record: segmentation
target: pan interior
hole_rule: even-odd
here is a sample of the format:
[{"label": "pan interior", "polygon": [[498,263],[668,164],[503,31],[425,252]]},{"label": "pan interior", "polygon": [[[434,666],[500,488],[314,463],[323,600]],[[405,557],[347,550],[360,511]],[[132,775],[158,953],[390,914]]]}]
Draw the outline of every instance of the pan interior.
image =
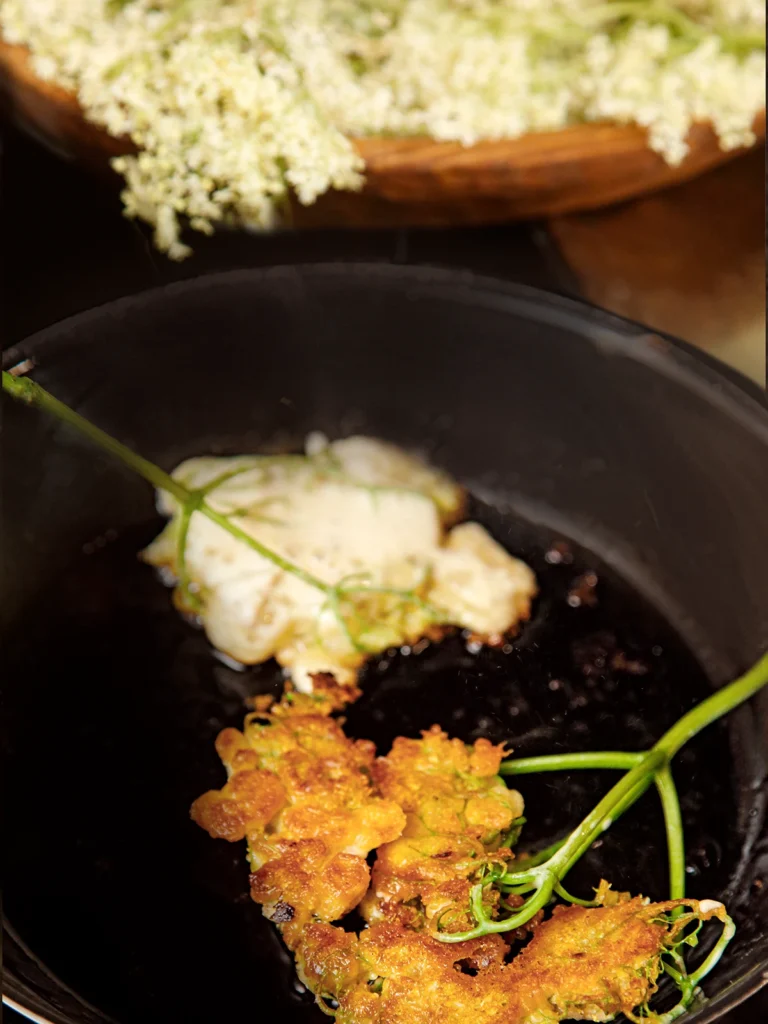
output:
[{"label": "pan interior", "polygon": [[[6,649],[6,671],[25,680],[8,691],[7,816],[14,826],[6,836],[6,914],[27,944],[69,986],[124,1024],[177,1020],[193,1024],[265,1012],[295,1023],[323,1019],[294,978],[292,965],[273,928],[249,899],[243,845],[214,842],[187,818],[194,797],[225,780],[212,743],[220,728],[240,725],[249,695],[280,690],[280,672],[273,663],[238,673],[215,659],[203,633],[181,620],[155,574],[135,557],[161,524],[151,522],[95,538],[16,625]],[[417,653],[390,652],[365,670],[363,696],[347,713],[347,733],[373,739],[384,753],[396,735],[414,736],[435,723],[465,741],[481,736],[510,744],[518,755],[607,748],[643,749],[709,689],[706,675],[667,622],[593,554],[475,499],[470,513],[536,570],[542,590],[531,623],[503,650],[473,652],[459,635]],[[683,751],[675,766],[686,826],[691,896],[721,896],[739,855],[738,806],[731,789],[727,732],[713,728]],[[602,875],[618,888],[666,898],[666,862],[661,814],[652,791],[594,847],[570,878],[571,889],[586,897]],[[616,776],[589,772],[521,778],[528,819],[521,846],[546,843],[576,824]],[[585,572],[598,575],[594,603],[582,584]]]},{"label": "pan interior", "polygon": [[[170,286],[85,313],[19,345],[10,363],[33,359],[35,380],[106,431],[167,469],[193,454],[296,450],[312,429],[334,438],[362,432],[420,452],[485,499],[472,510],[510,550],[531,562],[544,591],[535,619],[509,651],[470,653],[460,637],[416,655],[386,657],[368,670],[363,699],[348,712],[348,729],[387,748],[392,738],[440,723],[453,735],[509,740],[520,755],[566,750],[647,746],[683,709],[757,659],[768,635],[768,546],[763,542],[768,481],[768,420],[764,410],[677,346],[579,304],[464,274],[415,267],[338,266],[236,271]],[[122,1024],[217,1021],[248,1013],[297,1023],[323,1017],[297,989],[276,933],[249,899],[243,849],[208,839],[187,817],[191,800],[224,779],[212,743],[221,727],[240,724],[247,695],[280,686],[274,667],[235,673],[214,659],[203,634],[183,622],[137,552],[157,531],[149,488],[48,418],[8,401],[3,408],[3,490],[4,742],[6,764],[5,911],[24,942],[65,983]],[[726,897],[739,917],[739,933],[706,988],[723,996],[689,1018],[703,1024],[758,983],[768,955],[768,887],[749,887],[768,872],[764,827],[766,706],[756,701],[696,740],[674,762],[686,814],[691,894]],[[664,896],[665,857],[659,811],[650,793],[587,857],[568,885],[583,896],[603,873],[617,886]],[[543,841],[572,826],[610,781],[602,775],[521,780],[528,815],[524,843]],[[4,966],[21,989],[48,990],[25,953],[9,944]],[[600,577],[597,606],[571,607],[567,599],[576,578],[592,568]],[[77,1024],[86,1018],[62,989],[55,989],[56,1021]],[[545,558],[562,537],[574,539],[572,563]]]}]

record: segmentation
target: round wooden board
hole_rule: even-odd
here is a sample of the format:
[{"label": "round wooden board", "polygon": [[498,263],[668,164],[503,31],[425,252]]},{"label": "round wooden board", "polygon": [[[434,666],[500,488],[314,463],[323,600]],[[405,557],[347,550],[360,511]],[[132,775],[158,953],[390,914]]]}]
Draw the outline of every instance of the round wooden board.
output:
[{"label": "round wooden board", "polygon": [[[637,127],[590,123],[550,133],[531,134],[515,140],[481,143],[470,147],[424,139],[361,139],[354,141],[367,165],[365,189],[360,193],[331,193],[309,208],[294,204],[294,223],[298,226],[412,226],[496,223],[595,209],[683,182],[732,158],[738,151],[722,152],[709,125],[695,125],[689,135],[690,153],[681,165],[673,168],[647,147],[645,132]],[[114,138],[85,118],[74,94],[35,76],[26,49],[0,41],[0,65],[5,96],[16,119],[64,156],[104,169],[109,158],[133,150],[129,140]],[[758,137],[765,137],[764,111],[755,124]]]}]

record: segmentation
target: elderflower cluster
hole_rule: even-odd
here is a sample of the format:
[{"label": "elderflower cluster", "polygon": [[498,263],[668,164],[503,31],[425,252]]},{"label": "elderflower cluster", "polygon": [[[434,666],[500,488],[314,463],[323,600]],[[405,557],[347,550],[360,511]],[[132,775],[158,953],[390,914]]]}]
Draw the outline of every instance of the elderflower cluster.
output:
[{"label": "elderflower cluster", "polygon": [[113,161],[126,180],[125,211],[153,223],[157,245],[177,259],[189,252],[179,239],[182,218],[202,232],[223,220],[267,229],[275,223],[290,192],[307,205],[328,189],[356,189],[362,185],[364,166],[350,138],[375,135],[421,135],[470,145],[482,139],[504,139],[587,121],[634,122],[648,129],[649,145],[673,165],[685,158],[687,132],[695,121],[711,122],[724,150],[752,143],[754,117],[765,105],[765,6],[760,0],[379,0],[79,0],[0,0],[0,30],[6,41],[29,46],[37,73],[75,91],[89,118],[115,135],[129,135],[141,152]]}]

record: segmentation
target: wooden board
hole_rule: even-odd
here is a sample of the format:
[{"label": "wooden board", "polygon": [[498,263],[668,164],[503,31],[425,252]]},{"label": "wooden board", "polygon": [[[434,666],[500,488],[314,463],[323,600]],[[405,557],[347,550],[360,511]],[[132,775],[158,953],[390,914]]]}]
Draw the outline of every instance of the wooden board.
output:
[{"label": "wooden board", "polygon": [[659,194],[603,211],[552,218],[547,227],[585,297],[605,309],[692,342],[765,386],[766,346],[765,153],[756,150],[696,180]]},{"label": "wooden board", "polygon": [[[723,153],[709,125],[695,125],[689,135],[690,153],[682,165],[673,168],[647,147],[645,133],[639,128],[606,124],[576,126],[556,132],[531,134],[516,140],[482,143],[470,147],[421,139],[360,139],[354,141],[367,164],[366,185],[362,193],[333,193],[308,208],[293,206],[296,226],[406,226],[495,223],[596,209],[688,180],[730,159],[735,153]],[[17,120],[62,154],[94,166],[105,166],[109,157],[132,151],[130,141],[111,137],[85,118],[74,95],[35,76],[26,49],[0,42],[0,64],[5,96]],[[765,136],[764,113],[755,125],[759,136]]]}]

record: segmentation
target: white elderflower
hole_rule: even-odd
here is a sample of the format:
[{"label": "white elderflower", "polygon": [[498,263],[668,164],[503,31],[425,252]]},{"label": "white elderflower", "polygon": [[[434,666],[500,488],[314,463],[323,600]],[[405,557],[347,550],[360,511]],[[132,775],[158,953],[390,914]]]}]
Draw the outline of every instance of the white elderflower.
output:
[{"label": "white elderflower", "polygon": [[423,135],[470,145],[482,139],[503,139],[588,121],[635,123],[648,129],[649,144],[673,165],[686,157],[688,132],[693,122],[711,122],[724,150],[751,143],[754,118],[765,104],[765,9],[762,0],[638,0],[630,7],[620,0],[371,0],[0,0],[0,30],[7,41],[29,46],[37,74],[75,91],[88,117],[116,136],[129,136],[141,152],[113,162],[125,179],[125,211],[153,223],[157,245],[176,259],[190,251],[180,240],[181,221],[204,233],[220,220],[266,229],[275,224],[290,192],[307,205],[329,189],[357,189],[362,182],[363,165],[350,138],[380,135]]}]

